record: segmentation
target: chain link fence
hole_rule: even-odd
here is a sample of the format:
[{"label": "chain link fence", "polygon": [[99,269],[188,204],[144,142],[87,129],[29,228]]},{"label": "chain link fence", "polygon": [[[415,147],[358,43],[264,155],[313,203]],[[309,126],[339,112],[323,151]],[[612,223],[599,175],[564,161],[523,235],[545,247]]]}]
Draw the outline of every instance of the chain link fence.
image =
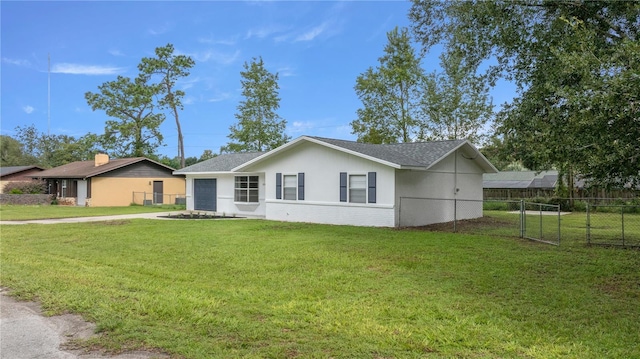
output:
[{"label": "chain link fence", "polygon": [[161,205],[159,204],[186,205],[186,198],[184,194],[171,194],[152,192],[133,192],[132,197],[132,203],[138,205]]},{"label": "chain link fence", "polygon": [[560,206],[554,205],[524,202],[523,200],[473,200],[400,197],[399,223],[401,227],[417,227],[430,230],[474,234],[485,234],[501,236],[525,238],[550,244],[560,245]]},{"label": "chain link fence", "polygon": [[633,247],[640,247],[640,205],[624,205],[602,204],[587,204],[586,210],[587,224],[586,226],[587,232],[586,236],[588,245],[603,245]]},{"label": "chain link fence", "polygon": [[524,238],[550,244],[556,245],[560,245],[561,229],[560,225],[561,221],[561,217],[560,205],[544,204],[540,203],[522,202],[521,218],[523,222],[521,226],[522,232],[521,238]]}]

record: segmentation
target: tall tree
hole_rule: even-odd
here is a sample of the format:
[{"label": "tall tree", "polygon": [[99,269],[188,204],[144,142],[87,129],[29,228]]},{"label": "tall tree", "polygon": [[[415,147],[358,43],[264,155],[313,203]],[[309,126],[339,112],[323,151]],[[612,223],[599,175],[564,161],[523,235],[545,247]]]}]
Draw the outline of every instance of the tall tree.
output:
[{"label": "tall tree", "polygon": [[443,72],[434,72],[427,75],[426,83],[423,100],[423,107],[425,114],[425,138],[432,140],[467,139],[478,145],[482,143],[486,132],[484,127],[491,119],[493,115],[493,109],[492,100],[489,94],[489,85],[483,76],[479,76],[463,66],[463,58],[461,54],[454,52],[440,55]]},{"label": "tall tree", "polygon": [[357,119],[351,122],[352,132],[358,136],[358,141],[372,143],[385,143],[410,142],[421,137],[423,132],[421,107],[420,103],[421,91],[425,77],[420,58],[415,54],[407,28],[400,29],[396,28],[387,34],[388,42],[384,49],[384,55],[379,58],[379,66],[374,69],[370,67],[356,78],[355,90],[364,107],[357,110]]},{"label": "tall tree", "polygon": [[0,166],[18,166],[38,164],[34,158],[29,158],[29,156],[25,156],[22,150],[23,146],[21,142],[9,136],[5,135],[0,135]]},{"label": "tall tree", "polygon": [[237,142],[230,142],[221,148],[221,152],[236,152],[267,151],[284,144],[291,138],[284,133],[286,126],[286,120],[281,118],[276,112],[279,107],[279,95],[278,74],[269,72],[264,65],[263,58],[252,58],[251,63],[244,62],[244,69],[241,73],[242,94],[244,98],[237,107],[238,112],[234,115],[238,122],[230,127],[230,134],[226,137]]},{"label": "tall tree", "polygon": [[79,138],[73,136],[63,135],[49,134],[38,131],[34,125],[28,126],[20,126],[16,127],[16,136],[19,140],[18,142],[21,147],[24,164],[36,164],[45,167],[56,167],[71,162],[91,159],[99,150],[100,143],[99,136],[89,133]]},{"label": "tall tree", "polygon": [[198,160],[198,162],[204,161],[215,157],[218,155],[214,153],[213,152],[213,151],[209,149],[205,149],[202,154]]},{"label": "tall tree", "polygon": [[144,74],[152,76],[154,75],[159,76],[159,83],[162,95],[158,103],[160,107],[169,109],[176,122],[178,137],[178,156],[180,159],[180,168],[185,167],[185,160],[184,143],[179,116],[179,110],[183,109],[182,99],[185,95],[184,91],[180,90],[176,88],[176,82],[181,78],[188,77],[189,71],[195,64],[194,60],[185,55],[174,55],[174,47],[171,43],[163,47],[159,47],[155,49],[156,58],[143,58],[138,67],[140,71]]},{"label": "tall tree", "polygon": [[154,113],[154,96],[160,92],[159,86],[148,83],[149,77],[145,75],[140,75],[132,81],[129,77],[118,76],[117,80],[106,82],[99,86],[100,93],[87,92],[84,97],[93,110],[104,110],[110,118],[105,123],[105,133],[103,140],[105,148],[110,150],[113,155],[121,157],[133,156],[137,157],[152,156],[157,148],[162,144],[163,137],[158,128],[165,119],[164,113]]},{"label": "tall tree", "polygon": [[601,2],[579,0],[573,1],[524,0],[445,2],[433,0],[415,0],[410,13],[414,33],[426,49],[441,43],[448,53],[456,52],[465,53],[463,66],[476,70],[487,67],[486,75],[493,81],[503,77],[516,83],[518,87],[517,97],[500,112],[498,130],[508,151],[514,154],[526,167],[538,170],[556,168],[573,180],[573,172],[598,184],[619,186],[629,182],[640,183],[640,120],[638,103],[639,61],[640,3],[629,1]]}]

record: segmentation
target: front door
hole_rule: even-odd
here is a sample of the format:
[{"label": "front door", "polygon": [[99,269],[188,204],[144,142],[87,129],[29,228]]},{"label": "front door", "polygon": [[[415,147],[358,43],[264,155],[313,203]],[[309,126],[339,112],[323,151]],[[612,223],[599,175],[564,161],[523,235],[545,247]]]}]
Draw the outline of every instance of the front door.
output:
[{"label": "front door", "polygon": [[163,181],[154,181],[153,184],[153,192],[154,204],[163,204]]},{"label": "front door", "polygon": [[85,180],[78,180],[77,183],[77,200],[76,202],[77,206],[85,206],[86,204],[87,192],[87,181]]}]

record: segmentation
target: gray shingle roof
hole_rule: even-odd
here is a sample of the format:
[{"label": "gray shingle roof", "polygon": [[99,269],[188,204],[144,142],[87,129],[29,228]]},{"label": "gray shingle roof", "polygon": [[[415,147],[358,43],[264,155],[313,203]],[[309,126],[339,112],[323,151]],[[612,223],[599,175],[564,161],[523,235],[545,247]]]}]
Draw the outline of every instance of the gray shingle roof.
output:
[{"label": "gray shingle roof", "polygon": [[42,170],[44,169],[38,166],[31,165],[29,166],[6,166],[0,167],[0,176],[4,176],[21,172],[26,171],[32,169],[37,169]]},{"label": "gray shingle roof", "polygon": [[201,172],[223,172],[228,171],[245,163],[265,153],[266,152],[251,152],[247,153],[234,153],[222,154],[213,158],[197,163],[174,172],[174,174],[183,174]]},{"label": "gray shingle roof", "polygon": [[533,171],[507,171],[483,175],[483,188],[510,188],[514,189],[535,188],[554,188],[558,178],[558,172],[554,170],[550,171],[537,172]]},{"label": "gray shingle roof", "polygon": [[351,141],[309,136],[310,138],[365,155],[402,166],[411,167],[429,167],[465,142],[467,140],[451,140],[427,142],[420,142],[393,144],[370,144]]}]

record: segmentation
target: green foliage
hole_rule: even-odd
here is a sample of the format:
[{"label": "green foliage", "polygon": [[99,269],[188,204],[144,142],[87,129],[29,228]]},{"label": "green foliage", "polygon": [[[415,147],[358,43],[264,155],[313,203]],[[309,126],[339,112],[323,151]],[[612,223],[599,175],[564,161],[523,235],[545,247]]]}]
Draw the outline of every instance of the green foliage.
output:
[{"label": "green foliage", "polygon": [[441,140],[465,138],[477,143],[481,142],[483,135],[483,127],[491,119],[493,111],[485,76],[476,76],[474,69],[466,67],[463,56],[455,53],[443,54],[440,58],[443,71],[425,74],[421,64],[421,59],[414,51],[407,28],[396,28],[387,34],[388,42],[384,49],[384,55],[379,58],[379,65],[375,69],[370,67],[356,79],[355,90],[364,107],[357,110],[358,119],[351,122],[352,132],[358,136],[358,141],[370,143],[386,143],[409,142],[419,140]]},{"label": "green foliage", "polygon": [[16,127],[16,136],[21,146],[22,156],[26,163],[37,165],[44,167],[55,167],[76,161],[80,161],[92,159],[96,153],[100,152],[101,144],[100,136],[90,133],[78,138],[72,136],[64,135],[47,134],[39,131],[33,124],[29,126],[20,126]]},{"label": "green foliage", "polygon": [[396,28],[387,34],[388,42],[384,49],[384,55],[379,58],[379,66],[375,68],[369,68],[357,77],[355,88],[356,93],[363,104],[363,108],[357,110],[358,119],[351,122],[352,132],[358,136],[358,141],[370,143],[386,143],[409,142],[421,138],[424,129],[421,121],[422,117],[420,105],[422,87],[425,75],[421,65],[421,61],[413,49],[407,28],[400,29]]},{"label": "green foliage", "polygon": [[425,130],[426,139],[433,140],[467,139],[473,143],[480,144],[485,140],[484,126],[493,118],[493,106],[487,82],[483,76],[477,76],[473,70],[464,67],[463,56],[459,52],[445,53],[440,56],[443,73],[433,72],[427,76],[422,106],[426,115]]},{"label": "green foliage", "polygon": [[156,58],[143,58],[138,66],[142,74],[153,77],[159,77],[158,85],[160,98],[158,102],[159,107],[170,111],[175,120],[178,134],[178,141],[180,164],[178,168],[185,168],[185,157],[183,136],[179,119],[179,110],[183,109],[182,99],[185,94],[182,90],[176,89],[176,83],[179,79],[187,77],[191,68],[195,65],[195,61],[191,57],[184,55],[174,55],[174,47],[171,43],[163,47],[159,47],[155,49]]},{"label": "green foliage", "polygon": [[[108,350],[121,351],[152,347],[176,357],[195,358],[257,357],[262,358],[302,357],[307,358],[469,358],[473,357],[494,358],[632,358],[640,356],[637,340],[640,324],[637,252],[584,247],[584,227],[579,245],[558,248],[509,238],[388,229],[317,225],[250,220],[222,221],[131,221],[42,226],[3,226],[1,245],[2,285],[22,299],[39,299],[46,314],[76,312],[95,322],[102,336],[82,345],[98,345]],[[576,227],[585,220],[583,215],[562,219]],[[508,213],[500,213],[505,218],[518,218]]]},{"label": "green foliage", "polygon": [[215,157],[218,155],[214,153],[211,150],[207,149],[206,150],[205,149],[197,162],[201,162]]},{"label": "green foliage", "polygon": [[115,81],[106,82],[99,86],[99,93],[86,92],[85,98],[93,110],[103,110],[110,118],[105,121],[105,134],[103,138],[104,147],[109,150],[110,154],[115,157],[148,157],[154,154],[155,150],[162,144],[163,136],[159,129],[165,118],[164,114],[154,112],[154,97],[160,93],[160,87],[149,83],[149,76],[140,75],[133,80],[119,75]]},{"label": "green foliage", "polygon": [[527,167],[536,170],[555,168],[564,173],[575,173],[599,185],[618,186],[631,182],[640,183],[640,117],[639,113],[640,51],[638,18],[640,3],[629,1],[598,2],[594,1],[459,1],[415,0],[410,13],[414,33],[427,51],[436,44],[443,45],[447,54],[464,53],[464,68],[476,70],[486,68],[485,76],[492,84],[501,77],[516,82],[519,91],[513,102],[505,106],[498,117],[498,134],[503,139],[506,153],[510,153]]},{"label": "green foliage", "polygon": [[31,181],[15,181],[9,182],[3,186],[3,190],[5,193],[18,194],[42,194],[46,193],[46,183],[42,181],[33,180]]},{"label": "green foliage", "polygon": [[37,164],[37,159],[27,156],[23,153],[23,145],[17,140],[9,136],[5,135],[0,135],[0,166],[20,166]]},{"label": "green foliage", "polygon": [[271,73],[265,68],[263,58],[253,58],[250,64],[245,62],[243,66],[245,71],[241,72],[242,95],[244,98],[237,107],[238,112],[234,115],[238,122],[230,127],[230,134],[226,137],[237,142],[230,142],[221,148],[221,152],[243,152],[268,151],[284,144],[291,139],[285,134],[286,120],[281,118],[276,112],[279,107],[280,100],[279,95],[278,74]]}]

